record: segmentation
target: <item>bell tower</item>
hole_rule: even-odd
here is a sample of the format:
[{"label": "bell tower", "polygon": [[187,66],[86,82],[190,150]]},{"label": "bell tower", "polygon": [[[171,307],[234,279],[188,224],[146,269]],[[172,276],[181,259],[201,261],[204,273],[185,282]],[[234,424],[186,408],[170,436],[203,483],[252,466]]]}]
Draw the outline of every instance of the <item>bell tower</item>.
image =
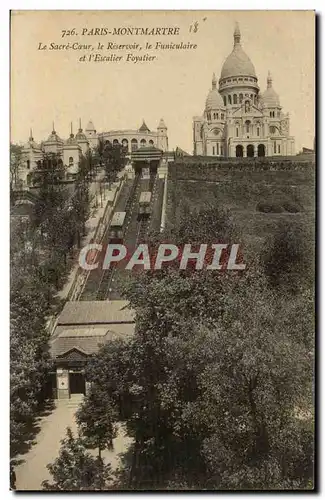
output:
[{"label": "bell tower", "polygon": [[157,147],[165,152],[166,151],[168,150],[168,144],[167,127],[163,119],[161,118],[157,129],[158,133],[157,140]]}]

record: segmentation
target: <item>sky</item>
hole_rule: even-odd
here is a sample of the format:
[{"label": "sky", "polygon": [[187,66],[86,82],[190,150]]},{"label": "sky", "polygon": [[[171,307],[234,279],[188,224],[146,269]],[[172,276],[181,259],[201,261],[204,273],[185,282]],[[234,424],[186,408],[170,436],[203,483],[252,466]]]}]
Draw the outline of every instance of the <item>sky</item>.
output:
[{"label": "sky", "polygon": [[[63,138],[69,137],[71,120],[76,133],[80,117],[84,129],[90,118],[98,132],[125,129],[138,129],[144,118],[150,130],[155,130],[161,117],[167,125],[170,150],[179,146],[192,154],[192,119],[203,112],[213,73],[219,78],[223,62],[232,50],[235,22],[239,23],[243,48],[254,64],[261,92],[265,90],[267,74],[270,69],[273,79],[273,87],[279,95],[283,111],[290,113],[290,134],[296,138],[296,153],[304,147],[313,147],[315,112],[315,23],[313,11],[65,11],[17,11],[12,13],[11,24],[11,141],[21,143],[28,141],[30,127],[35,141],[45,140],[51,132],[53,120],[57,133]],[[99,43],[115,42],[121,44],[139,43],[144,49],[140,52],[133,50],[100,52],[105,56],[113,52],[118,55],[130,53],[156,55],[156,60],[149,62],[80,62],[78,58],[91,52],[83,50],[37,50],[40,44],[80,43],[95,46],[94,54]],[[107,28],[111,32],[115,27],[179,27],[179,35],[138,35],[114,36],[82,35],[82,29]],[[196,50],[145,50],[146,41],[154,46],[156,41],[197,44]],[[74,29],[79,34],[62,37],[62,30]],[[194,22],[198,22],[196,34],[189,29]]]}]

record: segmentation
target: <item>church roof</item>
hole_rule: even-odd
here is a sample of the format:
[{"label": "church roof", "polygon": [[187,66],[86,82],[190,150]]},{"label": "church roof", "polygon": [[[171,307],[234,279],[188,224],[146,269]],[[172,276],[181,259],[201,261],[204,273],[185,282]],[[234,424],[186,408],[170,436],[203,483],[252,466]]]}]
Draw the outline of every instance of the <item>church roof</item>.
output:
[{"label": "church roof", "polygon": [[254,66],[250,59],[243,49],[240,42],[241,36],[238,24],[236,26],[234,33],[234,45],[233,50],[227,58],[224,63],[222,67],[220,79],[231,77],[240,76],[250,76],[256,78],[256,74]]},{"label": "church roof", "polygon": [[270,72],[268,73],[267,84],[267,88],[263,94],[262,95],[262,101],[265,107],[279,107],[280,105],[280,101],[279,96],[275,91],[272,85],[272,78]]},{"label": "church roof", "polygon": [[146,124],[144,120],[143,121],[143,122],[140,128],[139,127],[139,132],[150,132],[150,130]]}]

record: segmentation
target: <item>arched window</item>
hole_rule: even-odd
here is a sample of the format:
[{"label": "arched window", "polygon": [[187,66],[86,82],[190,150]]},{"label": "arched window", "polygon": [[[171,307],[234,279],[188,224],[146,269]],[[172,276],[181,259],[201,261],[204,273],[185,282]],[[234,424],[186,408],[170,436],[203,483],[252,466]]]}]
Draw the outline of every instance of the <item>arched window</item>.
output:
[{"label": "arched window", "polygon": [[273,135],[276,133],[276,129],[275,126],[270,126],[269,131],[270,129],[270,134]]},{"label": "arched window", "polygon": [[118,139],[114,139],[113,142],[113,146],[117,146],[119,143]]},{"label": "arched window", "polygon": [[232,104],[232,102],[231,95],[228,95],[228,103],[231,104]]},{"label": "arched window", "polygon": [[257,128],[257,136],[261,135],[260,134],[260,130],[258,126]]},{"label": "arched window", "polygon": [[30,167],[30,160],[27,160],[27,168],[29,171]]},{"label": "arched window", "polygon": [[153,140],[149,140],[149,142],[150,146],[154,146],[154,144]]},{"label": "arched window", "polygon": [[250,122],[248,119],[245,123],[246,133],[248,134],[250,130]]},{"label": "arched window", "polygon": [[233,103],[236,104],[237,104],[237,94],[234,94],[233,97]]},{"label": "arched window", "polygon": [[226,96],[223,97],[224,101],[224,106],[228,105],[227,104],[227,101]]},{"label": "arched window", "polygon": [[219,113],[217,113],[216,115],[217,121],[219,118]]},{"label": "arched window", "polygon": [[243,100],[243,94],[239,94],[239,103],[241,104]]},{"label": "arched window", "polygon": [[236,127],[236,137],[239,137],[239,129],[240,128]]},{"label": "arched window", "polygon": [[138,143],[137,138],[136,140],[135,138],[131,140],[131,151],[134,151],[138,149]]},{"label": "arched window", "polygon": [[73,165],[73,157],[69,157],[69,166]]},{"label": "arched window", "polygon": [[110,145],[110,141],[108,140],[106,140],[105,143],[105,145]]},{"label": "arched window", "polygon": [[126,150],[128,150],[128,141],[127,139],[123,139],[122,142],[122,147]]},{"label": "arched window", "polygon": [[141,139],[140,143],[140,147],[145,147],[146,145],[146,140],[145,139]]}]

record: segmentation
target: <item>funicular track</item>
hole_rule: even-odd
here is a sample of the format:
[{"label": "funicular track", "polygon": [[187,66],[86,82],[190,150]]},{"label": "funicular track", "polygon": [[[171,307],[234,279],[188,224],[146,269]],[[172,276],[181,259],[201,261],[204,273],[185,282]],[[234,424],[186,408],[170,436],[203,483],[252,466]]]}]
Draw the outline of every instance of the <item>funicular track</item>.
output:
[{"label": "funicular track", "polygon": [[[145,191],[151,191],[152,195],[150,203],[150,213],[152,210],[152,206],[154,202],[158,176],[157,174],[151,174],[149,178],[141,178],[138,184],[136,194],[131,208],[127,222],[125,226],[124,241],[129,255],[133,253],[139,243],[145,241],[146,239],[150,223],[150,217],[139,217],[139,202],[141,193]],[[114,286],[121,279],[127,279],[127,271],[125,269],[125,261],[124,265],[113,268],[110,281],[108,284],[105,298],[107,298],[111,300],[119,297],[118,286]]]},{"label": "funicular track", "polygon": [[[100,279],[96,295],[96,300],[106,300],[108,297],[113,279],[115,274],[117,270],[117,264],[112,264],[114,265],[110,265],[109,269],[103,269]],[[136,175],[124,207],[124,209],[119,211],[126,211],[125,227],[127,227],[132,216],[134,206],[139,195],[141,182],[140,179],[140,173],[137,173]]]},{"label": "funicular track", "polygon": [[[106,276],[105,274],[105,270],[102,269],[103,262],[105,255],[106,247],[109,241],[109,224],[105,230],[102,240],[103,247],[103,251],[99,258],[99,265],[97,269],[89,272],[83,288],[79,296],[78,300],[98,300],[96,298],[104,295],[101,289],[105,289],[107,283],[110,279],[110,269],[106,270]],[[139,174],[132,180],[127,180],[124,185],[119,195],[114,212],[122,211],[126,211],[126,207],[130,205],[130,200],[133,196],[136,188],[136,185],[139,181]]]},{"label": "funicular track", "polygon": [[157,187],[158,183],[158,174],[154,175],[151,175],[149,182],[148,189],[152,194],[150,201],[149,208],[149,213],[148,217],[142,217],[138,220],[138,224],[137,235],[135,245],[136,247],[140,243],[145,241],[147,237],[150,226],[153,208],[155,200]]}]

